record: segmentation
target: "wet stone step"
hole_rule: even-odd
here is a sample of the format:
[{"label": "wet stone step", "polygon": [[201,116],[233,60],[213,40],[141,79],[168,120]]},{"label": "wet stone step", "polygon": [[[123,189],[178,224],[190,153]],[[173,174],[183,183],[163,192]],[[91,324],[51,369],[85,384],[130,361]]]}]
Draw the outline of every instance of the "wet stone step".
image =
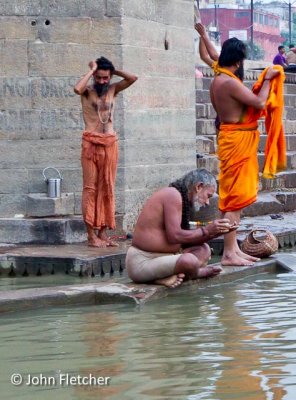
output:
[{"label": "wet stone step", "polygon": [[44,257],[39,258],[35,257],[11,256],[6,259],[0,259],[0,276],[8,276],[12,277],[21,276],[41,276],[59,274],[66,274],[80,276],[104,276],[107,274],[111,276],[114,274],[121,274],[125,268],[125,252],[124,254],[108,256],[103,256],[90,260],[82,260],[78,258],[61,258],[53,260],[50,256],[48,258]]}]

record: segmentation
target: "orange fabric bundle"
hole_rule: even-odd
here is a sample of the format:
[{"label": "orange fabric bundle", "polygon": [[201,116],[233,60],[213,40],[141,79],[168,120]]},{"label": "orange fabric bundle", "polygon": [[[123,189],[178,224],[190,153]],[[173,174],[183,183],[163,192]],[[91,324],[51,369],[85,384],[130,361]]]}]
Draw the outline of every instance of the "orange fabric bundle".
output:
[{"label": "orange fabric bundle", "polygon": [[84,132],[83,135],[81,161],[82,165],[83,177],[82,210],[84,221],[89,225],[95,229],[100,229],[106,226],[111,229],[115,229],[115,196],[114,192],[118,155],[118,138],[116,134]]},{"label": "orange fabric bundle", "polygon": [[[284,95],[283,97],[285,76],[282,66],[276,65],[272,67],[279,70],[280,74],[270,81],[270,91],[264,111],[260,114],[265,116],[265,124],[267,136],[267,139],[265,147],[265,160],[263,170],[263,176],[266,178],[274,178],[276,173],[285,169],[286,167],[286,143],[282,121],[282,117],[284,108]],[[264,80],[267,71],[267,67],[259,77],[257,82],[253,85],[253,91],[256,95],[259,92]]]},{"label": "orange fabric bundle", "polygon": [[[282,67],[278,66],[273,67],[280,70],[280,74],[271,81],[270,92],[264,110],[257,110],[252,107],[248,107],[243,117],[241,122],[234,124],[225,124],[221,123],[218,140],[218,155],[220,162],[219,185],[219,208],[222,212],[239,210],[251,204],[256,201],[258,188],[258,178],[259,169],[258,165],[257,152],[259,141],[259,132],[257,129],[257,122],[260,117],[265,115],[265,119],[266,131],[268,136],[265,148],[265,158],[263,176],[271,178],[280,170],[284,169],[286,165],[286,151],[285,140],[282,123],[282,114],[284,105],[283,98],[283,91],[284,73]],[[267,67],[262,73],[252,89],[256,95],[262,86],[267,69]],[[240,81],[236,76],[229,71],[216,65],[215,68],[215,74],[224,73]]]}]

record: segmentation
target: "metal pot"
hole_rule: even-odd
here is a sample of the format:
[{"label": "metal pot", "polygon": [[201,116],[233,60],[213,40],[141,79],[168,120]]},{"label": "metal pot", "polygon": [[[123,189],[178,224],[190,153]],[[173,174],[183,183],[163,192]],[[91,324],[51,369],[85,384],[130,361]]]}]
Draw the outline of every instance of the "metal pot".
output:
[{"label": "metal pot", "polygon": [[[56,198],[61,197],[61,182],[63,179],[60,173],[56,168],[52,167],[46,167],[43,171],[43,173],[44,179],[47,184],[47,196],[51,198]],[[45,171],[49,169],[52,169],[56,171],[58,173],[59,177],[57,178],[47,178],[45,174]]]}]

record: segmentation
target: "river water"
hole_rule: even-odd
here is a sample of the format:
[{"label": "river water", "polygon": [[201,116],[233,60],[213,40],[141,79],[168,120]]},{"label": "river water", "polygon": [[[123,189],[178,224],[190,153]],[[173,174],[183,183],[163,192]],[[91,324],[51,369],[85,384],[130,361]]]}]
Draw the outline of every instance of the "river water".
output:
[{"label": "river water", "polygon": [[[0,346],[0,375],[1,399],[8,400],[66,399],[150,400],[154,399],[223,400],[296,400],[296,273],[282,273],[277,275],[267,274],[186,294],[178,294],[140,306],[114,304],[101,306],[67,307],[1,315]],[[21,374],[23,381],[19,386],[11,384],[12,374]],[[110,384],[102,385],[94,384],[94,379],[98,378]]]}]

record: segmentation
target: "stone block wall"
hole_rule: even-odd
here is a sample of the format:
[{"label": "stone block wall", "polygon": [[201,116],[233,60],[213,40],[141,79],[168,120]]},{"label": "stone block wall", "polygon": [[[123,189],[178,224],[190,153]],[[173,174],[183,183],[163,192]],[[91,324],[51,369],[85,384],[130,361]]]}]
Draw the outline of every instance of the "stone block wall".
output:
[{"label": "stone block wall", "polygon": [[120,138],[120,156],[116,189],[117,213],[122,214],[123,228],[130,229],[143,202],[152,191],[174,179],[195,166],[195,106],[193,4],[188,0],[86,0],[82,1],[64,0],[0,0],[0,170],[0,217],[7,217],[26,212],[26,194],[47,192],[41,171],[48,166],[58,168],[64,177],[62,191],[75,193],[76,213],[80,213],[81,186],[80,145],[83,122],[79,97],[73,93],[73,85],[88,69],[87,62],[102,55],[111,59],[117,68],[135,73],[140,78],[133,86],[118,96],[116,107],[115,126]]}]

